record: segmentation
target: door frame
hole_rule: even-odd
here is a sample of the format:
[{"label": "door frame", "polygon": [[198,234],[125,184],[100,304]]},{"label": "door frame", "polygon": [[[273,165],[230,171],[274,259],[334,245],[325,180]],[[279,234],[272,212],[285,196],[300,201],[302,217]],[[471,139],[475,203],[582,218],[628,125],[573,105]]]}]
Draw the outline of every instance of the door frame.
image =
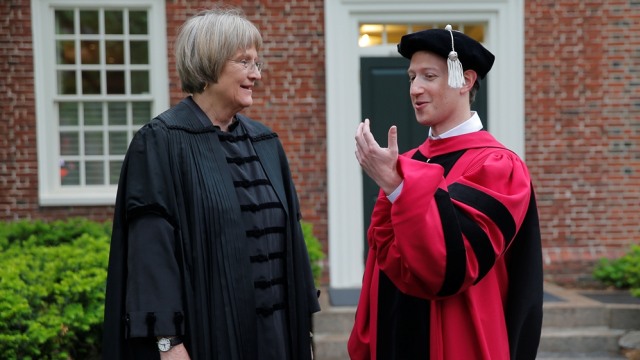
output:
[{"label": "door frame", "polygon": [[362,175],[360,167],[355,158],[354,134],[361,117],[360,72],[360,56],[400,56],[394,46],[358,48],[358,27],[360,22],[379,23],[406,22],[410,23],[431,22],[438,23],[483,22],[487,24],[485,44],[496,56],[488,88],[488,109],[492,133],[495,137],[524,158],[524,13],[522,0],[495,0],[479,2],[475,0],[443,1],[425,0],[397,0],[392,3],[386,0],[325,0],[326,83],[328,210],[328,230],[329,294],[332,305],[352,305],[360,289],[364,270],[363,245]]}]

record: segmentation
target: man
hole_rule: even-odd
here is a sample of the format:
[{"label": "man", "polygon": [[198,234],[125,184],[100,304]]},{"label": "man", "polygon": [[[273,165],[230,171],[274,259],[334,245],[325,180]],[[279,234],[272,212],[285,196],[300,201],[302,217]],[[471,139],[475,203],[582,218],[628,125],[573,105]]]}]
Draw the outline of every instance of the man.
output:
[{"label": "man", "polygon": [[418,123],[430,127],[428,138],[421,146],[398,156],[397,128],[393,125],[388,132],[388,148],[381,148],[371,133],[368,119],[359,125],[356,134],[356,156],[363,169],[381,188],[373,213],[368,235],[369,250],[357,313],[348,348],[351,359],[493,359],[535,359],[540,337],[542,318],[542,257],[537,209],[530,175],[524,162],[482,128],[480,117],[470,109],[479,85],[478,80],[484,78],[493,65],[494,56],[478,42],[447,25],[447,29],[431,29],[403,36],[398,47],[399,54],[409,59],[410,95]]}]

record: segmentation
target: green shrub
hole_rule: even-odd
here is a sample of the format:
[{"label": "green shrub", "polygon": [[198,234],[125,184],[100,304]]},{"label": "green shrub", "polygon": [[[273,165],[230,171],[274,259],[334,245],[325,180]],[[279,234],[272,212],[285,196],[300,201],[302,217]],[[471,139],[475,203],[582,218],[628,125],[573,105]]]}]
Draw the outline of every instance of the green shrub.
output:
[{"label": "green shrub", "polygon": [[97,359],[100,353],[106,277],[110,232],[110,223],[101,224],[80,219],[74,219],[64,222],[21,221],[9,223],[0,223],[0,300],[0,359]]},{"label": "green shrub", "polygon": [[[107,269],[111,232],[111,222],[99,223],[83,219],[72,219],[65,221],[42,222],[38,220],[34,221],[0,222],[0,359],[41,360],[99,359],[101,351],[102,328]],[[315,282],[319,283],[322,270],[321,261],[325,256],[311,224],[302,222],[303,233],[308,250]]]},{"label": "green shrub", "polygon": [[301,224],[304,238],[307,248],[312,268],[313,276],[317,287],[320,283],[320,279],[322,274],[322,265],[321,261],[324,259],[325,255],[322,249],[321,243],[318,240],[313,233],[313,225],[310,223],[302,221]]},{"label": "green shrub", "polygon": [[636,297],[640,297],[640,245],[631,245],[631,251],[620,258],[612,260],[610,259],[601,259],[595,268],[593,273],[595,278],[607,285],[622,289],[629,289],[632,295]]}]

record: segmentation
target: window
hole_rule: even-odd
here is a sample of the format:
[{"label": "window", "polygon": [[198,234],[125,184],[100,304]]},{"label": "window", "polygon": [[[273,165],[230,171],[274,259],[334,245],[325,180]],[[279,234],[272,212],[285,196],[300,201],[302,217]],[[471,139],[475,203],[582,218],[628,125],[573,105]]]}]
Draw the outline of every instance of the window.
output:
[{"label": "window", "polygon": [[164,9],[164,0],[128,1],[118,6],[111,2],[32,0],[37,4],[34,8],[34,46],[36,71],[36,83],[40,193],[40,204],[45,205],[90,205],[113,204],[121,166],[129,143],[137,130],[154,116],[168,106],[168,90]]},{"label": "window", "polygon": [[[365,47],[385,45],[395,45],[399,43],[402,36],[411,33],[432,28],[437,28],[444,29],[447,24],[429,24],[419,23],[397,24],[381,24],[361,23],[359,27],[359,38],[358,42],[360,47]],[[485,24],[473,24],[451,24],[453,30],[461,31],[467,35],[480,42],[484,42]]]}]

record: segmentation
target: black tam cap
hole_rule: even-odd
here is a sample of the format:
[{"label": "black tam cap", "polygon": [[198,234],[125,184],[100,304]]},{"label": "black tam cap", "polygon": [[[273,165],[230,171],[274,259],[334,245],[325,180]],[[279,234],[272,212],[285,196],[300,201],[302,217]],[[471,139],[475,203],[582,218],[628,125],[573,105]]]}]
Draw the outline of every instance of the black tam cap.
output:
[{"label": "black tam cap", "polygon": [[496,57],[481,44],[477,41],[459,31],[452,31],[450,24],[444,29],[429,29],[409,34],[402,36],[401,40],[397,47],[400,54],[404,57],[410,59],[416,51],[428,51],[436,54],[448,60],[449,70],[449,86],[460,88],[464,83],[462,76],[462,69],[467,70],[475,70],[479,78],[483,79],[491,68]]}]

